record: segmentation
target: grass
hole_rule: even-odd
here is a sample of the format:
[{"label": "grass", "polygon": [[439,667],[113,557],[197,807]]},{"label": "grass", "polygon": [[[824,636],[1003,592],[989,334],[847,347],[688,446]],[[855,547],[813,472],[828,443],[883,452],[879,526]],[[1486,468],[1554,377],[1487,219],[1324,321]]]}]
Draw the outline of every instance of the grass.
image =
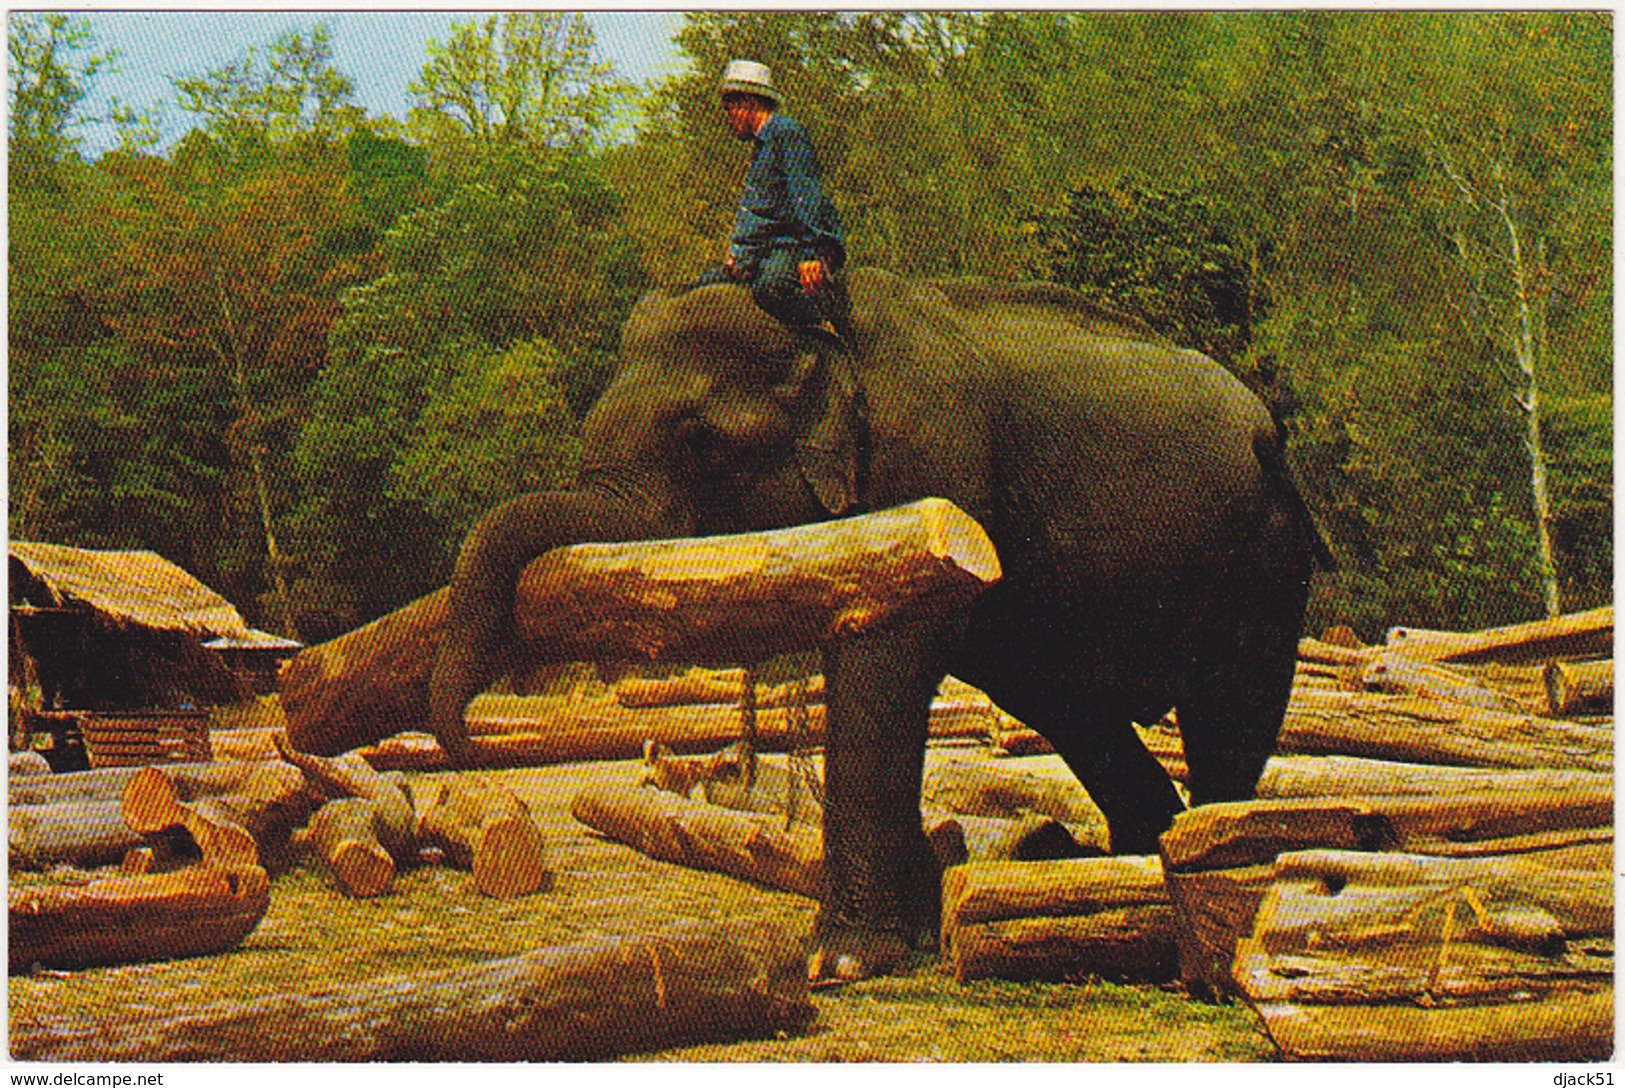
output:
[{"label": "grass", "polygon": [[[238,950],[227,955],[9,979],[9,1007],[14,1032],[40,1022],[142,1018],[286,993],[306,993],[385,977],[460,967],[549,945],[650,932],[689,917],[776,927],[797,940],[810,929],[816,906],[806,898],[655,861],[591,832],[568,816],[569,799],[584,784],[635,782],[633,763],[605,763],[507,771],[494,775],[530,803],[546,838],[554,879],[551,890],[515,900],[492,900],[476,892],[469,874],[435,866],[398,874],[391,891],[374,900],[346,900],[313,868],[299,867],[275,877],[267,916]],[[638,1058],[694,1062],[869,1061],[1237,1062],[1270,1060],[1274,1052],[1245,1007],[1204,1005],[1155,986],[983,983],[960,986],[936,960],[925,960],[907,974],[814,994],[816,1017],[804,1036],[684,1048]],[[409,775],[420,798],[444,776]],[[61,874],[14,874],[13,885],[63,878]]]}]

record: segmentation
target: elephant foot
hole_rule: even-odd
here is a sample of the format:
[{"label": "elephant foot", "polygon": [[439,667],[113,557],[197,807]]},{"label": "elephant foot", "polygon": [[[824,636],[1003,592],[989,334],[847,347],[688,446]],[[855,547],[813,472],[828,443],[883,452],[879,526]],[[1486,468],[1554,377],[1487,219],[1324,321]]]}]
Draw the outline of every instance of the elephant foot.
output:
[{"label": "elephant foot", "polygon": [[836,986],[896,973],[921,956],[935,951],[938,941],[936,933],[922,929],[909,938],[895,931],[851,926],[827,928],[814,936],[808,962],[808,982],[815,988]]}]

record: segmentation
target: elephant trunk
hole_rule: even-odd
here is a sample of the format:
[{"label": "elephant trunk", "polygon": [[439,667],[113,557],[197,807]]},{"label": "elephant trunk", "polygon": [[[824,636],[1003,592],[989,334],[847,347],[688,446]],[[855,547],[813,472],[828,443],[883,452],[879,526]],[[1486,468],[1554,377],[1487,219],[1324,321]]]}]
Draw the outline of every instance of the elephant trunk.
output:
[{"label": "elephant trunk", "polygon": [[460,551],[449,591],[446,633],[432,669],[430,681],[430,727],[453,766],[467,766],[471,753],[464,715],[470,701],[510,668],[515,640],[512,612],[519,575],[531,560],[553,549],[580,543],[616,542],[688,535],[692,522],[684,507],[673,499],[669,488],[624,476],[605,475],[584,481],[581,490],[532,493],[511,500],[491,510],[468,535]]}]

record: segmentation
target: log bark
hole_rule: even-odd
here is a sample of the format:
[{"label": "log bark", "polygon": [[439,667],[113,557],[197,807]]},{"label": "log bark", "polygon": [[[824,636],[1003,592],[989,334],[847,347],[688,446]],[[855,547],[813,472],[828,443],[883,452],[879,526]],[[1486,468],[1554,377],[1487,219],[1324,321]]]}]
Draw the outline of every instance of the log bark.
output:
[{"label": "log bark", "polygon": [[1614,685],[1613,659],[1599,661],[1577,662],[1550,662],[1544,669],[1543,678],[1550,714],[1558,717],[1584,713],[1611,714],[1613,707]]},{"label": "log bark", "polygon": [[922,787],[922,801],[928,805],[967,815],[1015,820],[1028,813],[1050,817],[1066,825],[1081,844],[1106,850],[1110,839],[1104,816],[1058,756],[1042,756],[1013,760],[968,760],[945,763],[927,772]]},{"label": "log bark", "polygon": [[570,812],[580,822],[657,860],[715,871],[813,898],[819,895],[823,871],[822,832],[799,824],[787,830],[782,817],[723,808],[657,790],[629,787],[586,789],[575,795]]},{"label": "log bark", "polygon": [[960,983],[981,978],[1063,981],[1093,976],[1132,981],[1164,981],[1178,974],[1176,919],[1165,890],[1159,858],[1105,857],[1028,863],[970,863],[946,871],[943,881],[942,948]]},{"label": "log bark", "polygon": [[1588,792],[1609,789],[1613,776],[1590,771],[1542,769],[1510,770],[1403,763],[1346,756],[1275,756],[1268,761],[1255,793],[1261,799],[1369,796],[1461,797],[1468,794],[1492,792],[1562,794],[1574,791]]},{"label": "log bark", "polygon": [[126,851],[142,844],[142,836],[124,824],[120,803],[116,799],[63,802],[13,807],[8,812],[8,859],[13,870],[44,870],[60,864],[89,868],[119,863]]},{"label": "log bark", "polygon": [[1181,971],[1192,992],[1233,993],[1231,970],[1237,941],[1248,934],[1281,854],[1304,850],[1399,851],[1443,857],[1505,859],[1513,854],[1520,863],[1610,865],[1613,833],[1612,788],[1587,791],[1486,793],[1459,797],[1362,797],[1265,800],[1206,806],[1183,813],[1160,841],[1169,894],[1180,920]]},{"label": "log bark", "polygon": [[544,859],[544,838],[523,801],[499,783],[475,778],[461,778],[442,785],[438,795],[421,820],[418,839],[425,845],[442,849],[451,865],[472,871],[476,886],[482,893],[495,898],[512,898],[530,894],[544,887],[551,878]]},{"label": "log bark", "polygon": [[65,1018],[46,1024],[12,1025],[12,1053],[17,1059],[43,1061],[242,1062],[536,1062],[600,1060],[631,1053],[801,1031],[813,1017],[800,944],[774,925],[724,928],[690,923],[654,935],[594,939],[433,974],[377,979],[312,995],[281,995],[193,1012],[136,1018]]},{"label": "log bark", "polygon": [[[742,738],[744,729],[737,706],[681,706],[659,711],[632,710],[612,705],[567,708],[547,717],[470,717],[472,759],[477,766],[489,768],[546,766],[561,763],[640,759],[645,742],[653,739],[681,755],[710,752]],[[446,759],[431,735],[401,734],[358,749],[356,753],[378,770],[432,771],[446,769]],[[817,703],[808,707],[805,734],[792,727],[797,715],[789,708],[770,708],[757,713],[756,743],[758,752],[783,752],[824,742],[825,706]],[[986,736],[985,711],[974,704],[938,703],[932,707],[929,730],[933,738]]]},{"label": "log bark", "polygon": [[170,959],[217,953],[236,947],[258,924],[269,904],[269,880],[263,869],[193,868],[155,876],[113,877],[83,885],[13,888],[9,897],[9,968],[12,975],[38,967],[71,970],[94,966]]},{"label": "log bark", "polygon": [[[890,621],[903,613],[961,605],[1001,576],[996,555],[980,526],[949,502],[930,498],[904,507],[837,521],[738,536],[616,544],[590,544],[558,549],[530,563],[519,580],[514,612],[521,657],[536,660],[622,660],[739,663],[815,647]],[[295,748],[331,755],[425,723],[428,676],[446,617],[444,589],[341,638],[301,652],[280,673],[279,690]]]},{"label": "log bark", "polygon": [[1393,628],[1387,636],[1388,648],[1402,648],[1406,655],[1418,661],[1482,663],[1492,661],[1511,664],[1537,662],[1558,658],[1612,656],[1613,636],[1613,607],[1605,607],[1532,622],[1466,633],[1430,631],[1407,628]]},{"label": "log bark", "polygon": [[1353,687],[1361,690],[1434,700],[1506,714],[1522,714],[1525,708],[1519,699],[1482,683],[1465,673],[1438,665],[1414,660],[1404,653],[1384,652],[1355,669]]},{"label": "log bark", "polygon": [[[1537,1025],[1547,1017],[1543,1004],[1613,990],[1613,877],[1607,871],[1564,871],[1504,858],[1465,861],[1413,855],[1310,851],[1283,855],[1276,861],[1276,875],[1260,906],[1251,936],[1239,942],[1234,972],[1237,988],[1264,1017],[1267,1030],[1284,1027],[1278,1043],[1289,1057],[1326,1056],[1329,1050],[1359,1060],[1478,1060],[1486,1047],[1529,1046],[1532,1035],[1549,1061],[1609,1052],[1612,1039],[1611,1017],[1602,1033],[1583,1017],[1561,1041]],[[1328,1038],[1328,1028],[1347,1028],[1364,1014],[1397,1006],[1446,1015],[1399,1018],[1428,1042],[1389,1036],[1393,1025],[1380,1019],[1346,1037]],[[1315,1010],[1316,1030],[1283,1024],[1301,1010]],[[1481,1026],[1463,1038],[1455,1035],[1474,1022],[1470,1010],[1503,1034],[1490,1038]]]},{"label": "log bark", "polygon": [[[667,678],[627,677],[614,685],[616,703],[627,708],[642,709],[711,704],[739,704],[743,698],[745,669],[718,670],[694,668],[680,675]],[[788,706],[798,699],[794,681],[762,688],[755,694],[758,708]],[[825,684],[823,674],[814,674],[804,681],[807,701],[819,703],[824,701]]]},{"label": "log bark", "polygon": [[325,873],[345,895],[355,898],[371,898],[380,895],[390,887],[396,871],[396,859],[382,843],[379,826],[384,822],[376,802],[360,797],[344,797],[325,803],[310,820],[305,837]]},{"label": "log bark", "polygon": [[[8,801],[10,806],[59,803],[78,800],[101,801],[119,801],[127,783],[145,768],[120,767],[11,780],[8,784]],[[166,763],[163,768],[179,785],[197,795],[229,792],[251,776],[258,763]]]},{"label": "log bark", "polygon": [[293,829],[305,819],[311,809],[302,772],[287,763],[248,764],[252,771],[227,793],[200,793],[199,782],[173,776],[168,767],[143,767],[125,784],[121,801],[124,822],[140,834],[153,834],[181,827],[199,848],[205,865],[228,867],[260,866],[270,861],[274,867],[284,860]]},{"label": "log bark", "polygon": [[1302,692],[1290,700],[1275,751],[1282,754],[1356,756],[1400,762],[1510,768],[1562,768],[1610,773],[1613,766],[1612,729],[1517,714],[1507,714],[1406,696],[1348,692]]}]

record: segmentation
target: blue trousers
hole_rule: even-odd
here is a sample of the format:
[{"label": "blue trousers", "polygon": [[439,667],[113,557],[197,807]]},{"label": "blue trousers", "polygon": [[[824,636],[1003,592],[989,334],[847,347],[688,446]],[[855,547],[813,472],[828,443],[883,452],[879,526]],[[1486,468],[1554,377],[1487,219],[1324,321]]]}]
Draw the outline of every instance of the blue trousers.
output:
[{"label": "blue trousers", "polygon": [[771,316],[791,328],[815,327],[829,319],[844,336],[849,320],[849,304],[842,276],[830,275],[824,288],[816,293],[808,293],[801,287],[798,266],[801,259],[797,251],[790,249],[769,250],[759,258],[744,281],[736,281],[720,266],[703,274],[696,285],[724,282],[743,282],[748,285],[757,304]]}]

